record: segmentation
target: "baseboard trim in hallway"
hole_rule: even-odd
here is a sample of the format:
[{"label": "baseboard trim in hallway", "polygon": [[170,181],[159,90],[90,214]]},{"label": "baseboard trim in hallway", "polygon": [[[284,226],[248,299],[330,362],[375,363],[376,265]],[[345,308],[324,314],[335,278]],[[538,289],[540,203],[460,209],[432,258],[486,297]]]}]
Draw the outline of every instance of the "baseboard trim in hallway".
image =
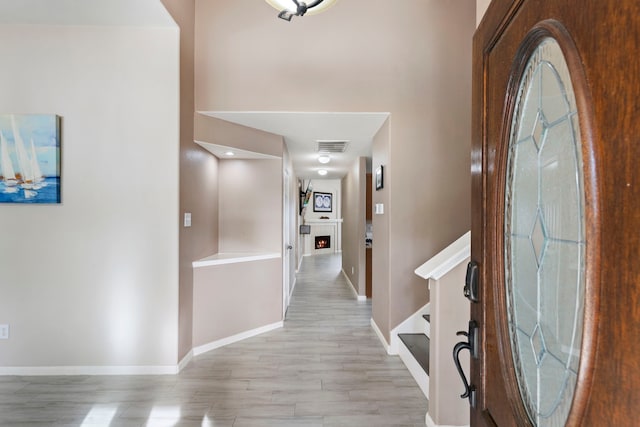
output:
[{"label": "baseboard trim in hallway", "polygon": [[218,348],[244,340],[276,329],[282,328],[284,324],[283,320],[275,323],[247,331],[206,344],[194,348],[193,351],[194,356],[202,354]]},{"label": "baseboard trim in hallway", "polygon": [[371,324],[372,328],[376,334],[383,346],[388,355],[397,355],[397,353],[393,353],[383,334],[375,322],[373,318],[371,318]]},{"label": "baseboard trim in hallway", "polygon": [[353,284],[350,280],[347,274],[344,270],[345,269],[341,269],[342,273],[349,285],[354,294],[354,295],[359,302],[364,302],[368,301],[366,296],[358,295],[354,285]]}]

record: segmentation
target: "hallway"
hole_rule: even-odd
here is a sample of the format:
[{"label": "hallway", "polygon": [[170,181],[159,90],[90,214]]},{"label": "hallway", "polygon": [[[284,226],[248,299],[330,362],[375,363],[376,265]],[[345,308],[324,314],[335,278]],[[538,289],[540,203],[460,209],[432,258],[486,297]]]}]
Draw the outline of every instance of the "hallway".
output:
[{"label": "hallway", "polygon": [[352,427],[423,427],[428,403],[398,356],[388,356],[370,326],[371,302],[358,302],[341,272],[340,255],[320,255],[304,258],[283,328],[197,356],[178,376],[78,376],[56,377],[0,377],[0,426],[99,426],[122,427],[138,426],[311,427],[347,426]]}]

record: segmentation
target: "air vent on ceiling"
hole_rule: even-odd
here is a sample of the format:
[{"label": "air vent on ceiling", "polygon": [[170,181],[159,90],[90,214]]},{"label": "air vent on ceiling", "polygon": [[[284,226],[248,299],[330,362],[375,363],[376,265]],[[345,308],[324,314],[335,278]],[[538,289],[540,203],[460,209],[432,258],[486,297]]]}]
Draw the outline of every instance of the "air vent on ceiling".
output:
[{"label": "air vent on ceiling", "polygon": [[336,153],[343,153],[346,149],[349,141],[341,140],[317,140],[317,152]]}]

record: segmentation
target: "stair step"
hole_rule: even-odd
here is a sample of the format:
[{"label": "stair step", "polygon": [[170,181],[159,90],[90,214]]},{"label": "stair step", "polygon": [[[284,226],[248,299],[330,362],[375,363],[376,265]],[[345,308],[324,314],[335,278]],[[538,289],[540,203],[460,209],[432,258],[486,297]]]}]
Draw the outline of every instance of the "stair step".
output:
[{"label": "stair step", "polygon": [[426,314],[422,316],[426,321],[430,323],[430,314]]},{"label": "stair step", "polygon": [[429,338],[424,334],[416,333],[414,334],[399,334],[398,336],[416,360],[429,376]]}]

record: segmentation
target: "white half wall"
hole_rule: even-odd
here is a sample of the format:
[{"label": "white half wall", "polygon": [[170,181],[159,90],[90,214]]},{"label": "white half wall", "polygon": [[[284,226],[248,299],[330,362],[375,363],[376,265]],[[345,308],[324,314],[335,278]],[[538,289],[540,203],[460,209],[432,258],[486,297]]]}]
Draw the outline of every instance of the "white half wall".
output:
[{"label": "white half wall", "polygon": [[48,113],[62,116],[62,205],[0,205],[0,324],[10,324],[10,339],[0,341],[0,367],[122,367],[177,367],[178,287],[179,30],[174,26],[137,27],[122,26],[0,25],[0,113]]}]

